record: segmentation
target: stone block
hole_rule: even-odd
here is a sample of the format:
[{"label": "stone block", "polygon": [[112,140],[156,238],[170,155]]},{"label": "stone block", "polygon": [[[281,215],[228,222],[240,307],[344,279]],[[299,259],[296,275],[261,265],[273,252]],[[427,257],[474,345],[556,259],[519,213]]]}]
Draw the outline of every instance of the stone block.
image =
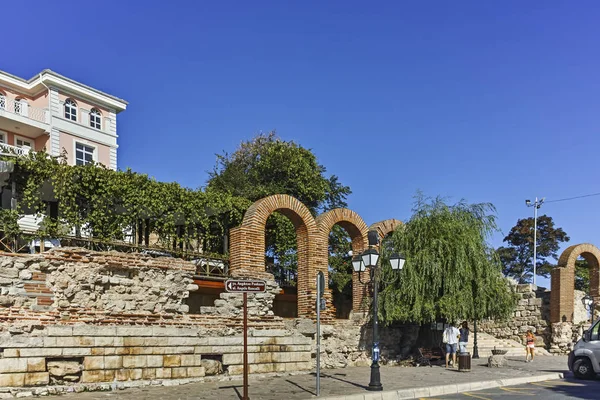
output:
[{"label": "stone block", "polygon": [[20,350],[20,357],[56,357],[62,355],[62,348],[24,348]]},{"label": "stone block", "polygon": [[94,346],[99,347],[100,347],[114,346],[114,337],[101,336],[99,337],[94,337]]},{"label": "stone block", "polygon": [[104,373],[104,378],[105,382],[110,382],[115,381],[116,371],[117,370],[106,370],[105,368]]},{"label": "stone block", "polygon": [[290,332],[285,330],[277,329],[262,329],[260,330],[256,329],[251,331],[249,336],[256,337],[281,337],[290,336]]},{"label": "stone block", "polygon": [[91,348],[91,355],[94,356],[101,356],[105,354],[105,349],[101,347],[95,347]]},{"label": "stone block", "polygon": [[123,345],[124,347],[128,347],[145,346],[145,338],[143,337],[124,337],[123,340]]},{"label": "stone block", "polygon": [[172,375],[171,368],[157,368],[156,371],[156,378],[159,379],[171,379]]},{"label": "stone block", "polygon": [[147,358],[147,367],[152,367],[156,368],[159,367],[163,367],[163,356],[161,355],[148,355]]},{"label": "stone block", "polygon": [[206,372],[204,367],[188,367],[187,369],[187,373],[188,377],[192,378],[197,377],[204,377],[206,373],[204,372]]},{"label": "stone block", "polygon": [[63,377],[67,375],[75,375],[79,373],[82,369],[83,365],[76,361],[57,360],[53,361],[47,361],[48,372],[54,376]]},{"label": "stone block", "polygon": [[62,351],[62,355],[65,356],[86,356],[91,355],[91,348],[82,347],[80,348],[71,348],[67,347],[69,348],[63,348]]},{"label": "stone block", "polygon": [[167,355],[163,356],[163,363],[164,367],[179,367],[181,364],[181,356],[179,355]]},{"label": "stone block", "polygon": [[20,349],[9,348],[4,350],[3,355],[4,358],[8,358],[21,357],[20,354]]},{"label": "stone block", "polygon": [[54,326],[49,326],[46,328],[46,332],[47,336],[64,336],[69,337],[73,336],[73,327],[71,326],[64,326],[56,325]]},{"label": "stone block", "polygon": [[223,373],[223,366],[221,362],[217,360],[203,359],[202,359],[200,363],[200,364],[205,370],[205,374],[208,375],[215,375]]},{"label": "stone block", "polygon": [[187,378],[187,368],[185,367],[175,367],[177,368],[172,368],[172,379],[182,379]]},{"label": "stone block", "polygon": [[[235,365],[242,364],[243,362],[243,354],[223,354],[223,364],[228,365]],[[250,360],[250,356],[249,354],[249,358]]]},{"label": "stone block", "polygon": [[170,337],[169,336],[167,345],[170,346],[194,346],[199,345],[201,344],[199,338],[191,337]]},{"label": "stone block", "polygon": [[141,380],[143,377],[143,369],[141,368],[133,368],[135,369],[131,369],[129,373],[129,379],[134,380]]},{"label": "stone block", "polygon": [[152,334],[147,336],[164,336],[173,337],[177,336],[184,337],[198,337],[198,329],[190,328],[163,327],[153,327],[151,331]]},{"label": "stone block", "polygon": [[112,326],[81,325],[74,325],[73,328],[73,336],[90,336],[94,337],[101,336],[107,336],[112,337],[116,336],[116,327]]},{"label": "stone block", "polygon": [[117,326],[116,336],[132,337],[139,336],[153,336],[154,329],[151,329],[147,327],[124,326]]},{"label": "stone block", "polygon": [[[11,373],[16,373],[20,372],[22,373],[27,372],[28,364],[27,359],[23,358],[4,358],[0,363],[0,374]],[[5,385],[0,385],[1,387]]]},{"label": "stone block", "polygon": [[156,369],[154,368],[144,368],[142,371],[142,379],[147,380],[152,380],[156,378]]},{"label": "stone block", "polygon": [[85,371],[85,369],[82,373],[81,378],[81,382],[84,383],[96,383],[103,382],[104,380],[104,371],[102,370],[97,370]]},{"label": "stone block", "polygon": [[24,386],[25,373],[0,373],[0,387],[17,387]]},{"label": "stone block", "polygon": [[208,354],[217,353],[217,352],[213,350],[213,346],[195,346],[194,349],[194,353],[197,354]]},{"label": "stone block", "polygon": [[122,347],[114,347],[115,351],[114,351],[116,355],[129,355],[130,353],[130,348]]},{"label": "stone block", "polygon": [[25,374],[24,381],[24,385],[27,386],[31,386],[48,385],[49,383],[49,373],[47,372],[30,372]]},{"label": "stone block", "polygon": [[126,368],[142,368],[146,367],[147,357],[138,355],[133,356],[131,355],[127,355],[129,356],[124,356],[122,357],[123,367]]},{"label": "stone block", "polygon": [[199,366],[201,362],[201,357],[200,355],[192,354],[185,354],[180,356],[181,358],[181,366]]},{"label": "stone block", "polygon": [[128,369],[120,369],[115,371],[115,379],[118,381],[125,381],[129,380],[129,376],[130,370]]},{"label": "stone block", "polygon": [[27,372],[45,372],[46,370],[46,362],[45,358],[27,358]]},{"label": "stone block", "polygon": [[119,369],[123,367],[123,363],[122,356],[105,356],[104,359],[104,368],[107,369]]},{"label": "stone block", "polygon": [[102,356],[89,356],[84,358],[84,360],[83,364],[84,370],[100,370],[104,369],[104,357]]}]

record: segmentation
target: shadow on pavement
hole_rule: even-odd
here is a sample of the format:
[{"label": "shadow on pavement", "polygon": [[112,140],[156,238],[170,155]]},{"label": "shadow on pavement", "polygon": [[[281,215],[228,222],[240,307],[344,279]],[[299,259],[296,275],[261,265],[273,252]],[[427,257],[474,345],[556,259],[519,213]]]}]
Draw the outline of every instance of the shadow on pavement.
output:
[{"label": "shadow on pavement", "polygon": [[564,381],[551,385],[548,384],[545,388],[550,391],[558,393],[569,398],[590,400],[591,399],[600,399],[600,379],[597,378],[590,380],[564,379]]},{"label": "shadow on pavement", "polygon": [[[342,379],[332,375],[321,373],[322,378],[323,377],[332,379],[337,380],[342,382],[347,383],[352,385],[366,390],[369,387],[366,385],[362,385],[351,381],[345,380],[347,379]],[[334,374],[337,375],[346,376],[346,374]]]},{"label": "shadow on pavement", "polygon": [[236,394],[240,400],[242,400],[244,394],[240,393],[239,388],[241,386],[221,386],[220,389],[233,389],[236,393]]},{"label": "shadow on pavement", "polygon": [[[316,393],[310,390],[305,388],[298,384],[290,380],[285,379],[287,380],[285,381],[297,387],[310,394],[314,396],[316,396]],[[323,376],[322,374],[321,376]]]}]

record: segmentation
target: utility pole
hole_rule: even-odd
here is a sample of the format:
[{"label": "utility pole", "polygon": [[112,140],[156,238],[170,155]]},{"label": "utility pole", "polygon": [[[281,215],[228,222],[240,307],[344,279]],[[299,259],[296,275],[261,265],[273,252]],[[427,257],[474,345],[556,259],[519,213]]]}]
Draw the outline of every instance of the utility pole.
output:
[{"label": "utility pole", "polygon": [[533,284],[536,285],[537,265],[537,211],[545,201],[545,197],[540,200],[536,197],[533,203],[529,200],[526,200],[526,205],[529,207],[534,207],[534,231],[533,252]]}]

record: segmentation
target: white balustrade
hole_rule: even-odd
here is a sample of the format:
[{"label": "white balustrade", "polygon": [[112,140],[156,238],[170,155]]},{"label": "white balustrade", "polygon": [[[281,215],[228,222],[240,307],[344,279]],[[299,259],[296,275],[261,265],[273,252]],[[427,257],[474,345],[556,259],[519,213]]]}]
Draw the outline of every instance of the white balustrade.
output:
[{"label": "white balustrade", "polygon": [[6,144],[2,143],[0,143],[0,153],[2,153],[19,156],[27,155],[31,150],[29,147],[19,147]]},{"label": "white balustrade", "polygon": [[20,115],[39,122],[48,123],[49,121],[49,114],[48,110],[30,106],[27,102],[20,100],[9,99],[4,96],[0,95],[0,112],[4,111],[10,113]]}]

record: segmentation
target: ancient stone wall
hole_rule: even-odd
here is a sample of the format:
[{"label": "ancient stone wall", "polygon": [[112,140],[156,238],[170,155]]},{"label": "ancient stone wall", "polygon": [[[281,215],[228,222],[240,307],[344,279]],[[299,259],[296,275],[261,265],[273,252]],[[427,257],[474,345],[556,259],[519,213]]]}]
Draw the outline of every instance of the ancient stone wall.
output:
[{"label": "ancient stone wall", "polygon": [[[154,258],[132,254],[91,252],[83,249],[60,249],[37,255],[0,255],[0,386],[37,387],[36,393],[56,393],[71,387],[104,388],[107,384],[132,385],[136,382],[168,382],[173,379],[196,380],[212,374],[236,375],[242,373],[242,295],[226,293],[202,314],[189,314],[186,300],[190,292],[199,289],[192,279],[196,268],[193,264],[172,258]],[[284,328],[283,320],[272,313],[272,300],[279,289],[270,274],[263,273],[258,276],[267,280],[268,293],[248,294],[249,316],[249,359],[251,373],[290,372],[311,369],[312,339]]]}]

